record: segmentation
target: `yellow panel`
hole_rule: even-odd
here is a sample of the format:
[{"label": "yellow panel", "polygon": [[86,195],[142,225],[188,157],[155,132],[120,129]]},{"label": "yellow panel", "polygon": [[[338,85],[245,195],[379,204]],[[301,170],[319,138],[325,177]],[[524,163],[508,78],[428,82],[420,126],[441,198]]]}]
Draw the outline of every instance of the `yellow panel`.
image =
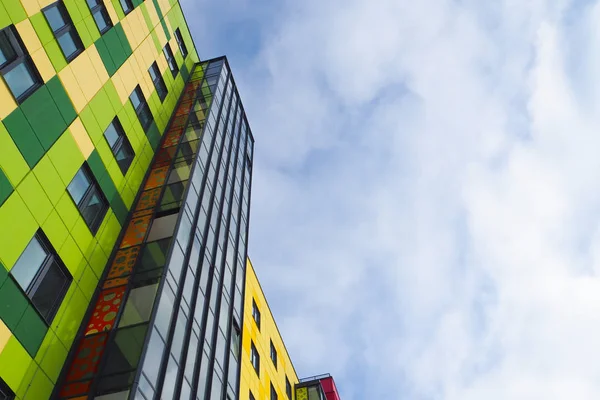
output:
[{"label": "yellow panel", "polygon": [[0,119],[4,118],[8,115],[17,107],[17,103],[16,103],[12,94],[6,85],[4,80],[0,79]]},{"label": "yellow panel", "polygon": [[155,29],[154,32],[156,33],[159,43],[161,47],[162,48],[167,41],[167,39],[163,29]]},{"label": "yellow panel", "polygon": [[135,49],[138,45],[136,36],[131,26],[131,19],[130,17],[134,11],[131,12],[125,19],[121,20],[121,25],[128,40],[132,49]]},{"label": "yellow panel", "polygon": [[[168,20],[167,15],[171,7],[169,0],[158,0],[159,5],[162,12],[162,15],[165,16],[164,19],[166,21]],[[157,31],[159,30],[158,28]]]},{"label": "yellow panel", "polygon": [[165,71],[168,67],[168,65],[164,56],[158,56],[156,60],[158,66],[161,71]]},{"label": "yellow panel", "polygon": [[73,73],[84,95],[88,102],[91,100],[101,87],[102,83],[99,78],[87,51],[86,51],[73,60],[70,64]]},{"label": "yellow panel", "polygon": [[97,75],[100,80],[102,86],[108,81],[109,77],[105,67],[99,54],[95,46],[90,46],[86,51],[93,65]]},{"label": "yellow panel", "polygon": [[87,103],[87,101],[71,69],[71,65],[68,65],[60,71],[58,75],[73,104],[75,109],[76,109],[77,113],[81,112]]},{"label": "yellow panel", "polygon": [[131,93],[126,91],[121,79],[119,73],[117,73],[113,75],[111,79],[116,89],[117,93],[119,96],[121,103],[124,104],[127,100],[130,94]]},{"label": "yellow panel", "polygon": [[151,24],[152,22],[153,27],[157,27],[160,21],[158,15],[156,11],[156,8],[152,6],[148,6],[147,9],[150,18]]},{"label": "yellow panel", "polygon": [[41,7],[37,0],[20,0],[20,1],[24,8],[29,18],[35,14],[40,11]]},{"label": "yellow panel", "polygon": [[94,146],[88,134],[79,117],[77,117],[74,121],[69,128],[69,130],[74,139],[83,155],[86,160],[94,150]]},{"label": "yellow panel", "polygon": [[4,321],[0,320],[0,353],[1,353],[11,336],[11,332],[8,328],[3,322]]},{"label": "yellow panel", "polygon": [[121,80],[123,84],[123,87],[128,96],[133,90],[137,84],[138,80],[132,68],[131,63],[131,56],[122,66],[119,70]]},{"label": "yellow panel", "polygon": [[112,3],[112,1],[104,1],[105,6],[108,13],[113,24],[113,25],[119,22],[119,19],[117,14]]},{"label": "yellow panel", "polygon": [[42,9],[46,7],[51,4],[55,3],[57,1],[53,0],[38,0],[41,10]]},{"label": "yellow panel", "polygon": [[[20,35],[22,40],[30,54],[43,47],[29,19],[25,19],[15,25]],[[36,12],[40,11],[39,10],[39,5],[35,2]]]},{"label": "yellow panel", "polygon": [[33,53],[31,53],[31,57],[35,64],[44,82],[46,82],[52,78],[56,73],[54,67],[48,57],[44,48],[41,48]]}]

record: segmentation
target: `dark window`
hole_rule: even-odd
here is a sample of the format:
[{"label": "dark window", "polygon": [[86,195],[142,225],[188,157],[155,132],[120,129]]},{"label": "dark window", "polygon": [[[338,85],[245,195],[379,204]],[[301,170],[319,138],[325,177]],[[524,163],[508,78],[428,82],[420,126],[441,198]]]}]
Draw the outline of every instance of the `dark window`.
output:
[{"label": "dark window", "polygon": [[133,106],[144,131],[147,131],[153,121],[153,117],[142,91],[138,84],[130,96],[130,99]]},{"label": "dark window", "polygon": [[277,400],[278,398],[276,390],[272,384],[271,382],[270,387],[270,400]]},{"label": "dark window", "polygon": [[86,0],[92,15],[101,34],[103,34],[109,30],[113,26],[109,15],[104,4],[103,0]]},{"label": "dark window", "polygon": [[104,132],[104,136],[108,143],[123,174],[125,175],[134,158],[135,154],[118,118],[116,116]]},{"label": "dark window", "polygon": [[12,25],[0,30],[0,73],[16,100],[20,103],[42,85],[42,81],[38,72],[19,36],[16,28]]},{"label": "dark window", "polygon": [[175,33],[175,37],[177,42],[183,58],[184,58],[184,60],[188,53],[187,48],[183,39],[181,32],[179,28],[177,28],[174,33]]},{"label": "dark window", "polygon": [[132,11],[133,9],[133,5],[131,0],[119,0],[123,10],[124,14],[126,15]]},{"label": "dark window", "polygon": [[253,342],[251,342],[251,355],[250,353],[251,358],[251,362],[257,374],[260,375],[260,357],[258,352]]},{"label": "dark window", "polygon": [[154,62],[149,69],[149,73],[156,90],[162,103],[167,95],[168,91],[163,78],[161,74],[158,66],[156,62]]},{"label": "dark window", "polygon": [[174,56],[169,43],[167,43],[163,49],[163,52],[167,61],[169,68],[171,71],[173,77],[177,77],[176,76],[179,71],[178,65],[177,64],[174,58]]},{"label": "dark window", "polygon": [[277,352],[273,343],[271,339],[270,344],[270,356],[273,363],[276,369],[277,369]]},{"label": "dark window", "polygon": [[67,189],[86,223],[92,234],[96,233],[108,209],[108,203],[101,190],[98,184],[93,177],[86,164],[84,164],[77,173],[68,186]]},{"label": "dark window", "polygon": [[[42,232],[38,231],[28,245],[11,270],[11,275],[27,295],[31,302],[47,324],[51,323],[63,299],[72,280],[72,277]],[[3,391],[0,386],[0,394]]]},{"label": "dark window", "polygon": [[288,398],[289,399],[291,400],[292,398],[292,389],[291,384],[287,376],[286,377],[286,394]]},{"label": "dark window", "polygon": [[255,398],[253,394],[251,393],[253,392],[249,392],[249,400],[255,400]]},{"label": "dark window", "polygon": [[53,32],[56,39],[67,61],[71,61],[79,54],[83,51],[83,45],[75,27],[63,3],[59,1],[43,9],[44,15]]},{"label": "dark window", "polygon": [[260,312],[256,303],[254,299],[253,298],[252,305],[252,316],[256,324],[260,331],[260,325],[261,317]]},{"label": "dark window", "polygon": [[232,337],[231,335],[232,345],[232,350],[234,354],[236,360],[239,360],[240,348],[240,329],[236,321],[234,321],[233,324]]},{"label": "dark window", "polygon": [[[11,400],[15,399],[15,395],[14,393],[6,383],[0,378],[0,400]],[[251,394],[251,399],[253,399],[252,395]]]}]

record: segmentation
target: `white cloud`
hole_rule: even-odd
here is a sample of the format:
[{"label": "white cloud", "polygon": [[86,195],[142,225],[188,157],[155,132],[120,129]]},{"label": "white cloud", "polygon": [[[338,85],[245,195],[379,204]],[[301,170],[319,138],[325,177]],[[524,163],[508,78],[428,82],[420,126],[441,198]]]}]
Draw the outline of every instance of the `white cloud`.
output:
[{"label": "white cloud", "polygon": [[[344,399],[600,399],[600,107],[600,39],[600,5],[590,2],[505,0],[496,2],[427,0],[417,2],[381,0],[279,2],[273,11],[268,2],[250,5],[231,1],[216,22],[190,2],[185,5],[216,42],[208,44],[212,51],[221,44],[231,61],[256,139],[250,253],[300,375],[333,372]],[[218,35],[226,31],[239,36],[238,26],[249,30],[251,51]]]}]

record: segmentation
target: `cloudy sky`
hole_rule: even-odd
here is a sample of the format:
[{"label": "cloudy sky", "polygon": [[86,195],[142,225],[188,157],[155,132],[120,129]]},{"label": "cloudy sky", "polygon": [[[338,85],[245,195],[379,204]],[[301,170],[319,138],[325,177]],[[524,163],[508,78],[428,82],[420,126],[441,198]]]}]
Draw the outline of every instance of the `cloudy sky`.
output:
[{"label": "cloudy sky", "polygon": [[182,0],[202,59],[227,54],[232,65],[256,140],[252,206],[250,253],[300,376],[331,372],[336,378],[343,400],[391,399],[440,400],[600,399],[600,4],[584,0],[344,0]]}]

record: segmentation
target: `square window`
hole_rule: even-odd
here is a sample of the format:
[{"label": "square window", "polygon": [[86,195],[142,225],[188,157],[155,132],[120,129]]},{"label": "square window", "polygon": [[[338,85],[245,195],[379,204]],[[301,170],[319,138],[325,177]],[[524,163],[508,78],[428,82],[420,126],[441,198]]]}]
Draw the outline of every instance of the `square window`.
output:
[{"label": "square window", "polygon": [[99,30],[101,35],[107,32],[113,25],[104,3],[103,0],[86,0],[87,4]]},{"label": "square window", "polygon": [[133,9],[133,5],[131,0],[119,0],[122,7],[123,11],[125,15],[129,14]]},{"label": "square window", "polygon": [[161,102],[166,98],[168,91],[163,78],[161,74],[158,66],[156,62],[154,62],[149,69],[149,73],[158,95]]},{"label": "square window", "polygon": [[181,52],[183,58],[185,59],[188,53],[187,48],[183,39],[181,32],[179,28],[177,28],[174,33],[175,33],[175,37]]},{"label": "square window", "polygon": [[29,243],[9,273],[22,289],[38,312],[49,325],[57,312],[72,280],[72,277],[42,232],[38,231]]},{"label": "square window", "polygon": [[0,73],[17,102],[21,103],[38,88],[42,85],[42,80],[23,43],[15,27],[12,25],[0,30]]},{"label": "square window", "polygon": [[276,369],[277,369],[277,352],[273,343],[271,339],[270,344],[270,356],[273,363]]},{"label": "square window", "polygon": [[256,303],[254,299],[253,298],[252,305],[252,316],[256,324],[260,331],[260,322],[261,318],[260,312]]},{"label": "square window", "polygon": [[251,359],[251,363],[257,374],[260,376],[260,357],[258,352],[253,342],[251,342],[251,355],[250,353]]},{"label": "square window", "polygon": [[174,56],[171,48],[169,43],[168,43],[163,47],[163,52],[164,54],[172,74],[173,78],[175,78],[176,77],[178,72],[179,72],[179,68],[174,58]]},{"label": "square window", "polygon": [[278,396],[276,390],[272,384],[271,382],[270,387],[270,400],[277,400],[278,398]]},{"label": "square window", "polygon": [[92,234],[96,233],[108,209],[108,203],[98,184],[93,177],[86,163],[80,169],[67,187],[68,192],[75,203]]},{"label": "square window", "polygon": [[141,89],[138,84],[130,96],[130,100],[134,108],[139,121],[144,131],[147,132],[153,121],[153,116],[151,112]]},{"label": "square window", "polygon": [[116,116],[104,132],[104,136],[124,176],[125,175],[131,164],[135,156],[134,152],[118,118]]},{"label": "square window", "polygon": [[50,26],[57,41],[67,61],[71,61],[84,50],[83,45],[75,27],[62,1],[60,1],[50,5],[42,10],[47,21]]}]

